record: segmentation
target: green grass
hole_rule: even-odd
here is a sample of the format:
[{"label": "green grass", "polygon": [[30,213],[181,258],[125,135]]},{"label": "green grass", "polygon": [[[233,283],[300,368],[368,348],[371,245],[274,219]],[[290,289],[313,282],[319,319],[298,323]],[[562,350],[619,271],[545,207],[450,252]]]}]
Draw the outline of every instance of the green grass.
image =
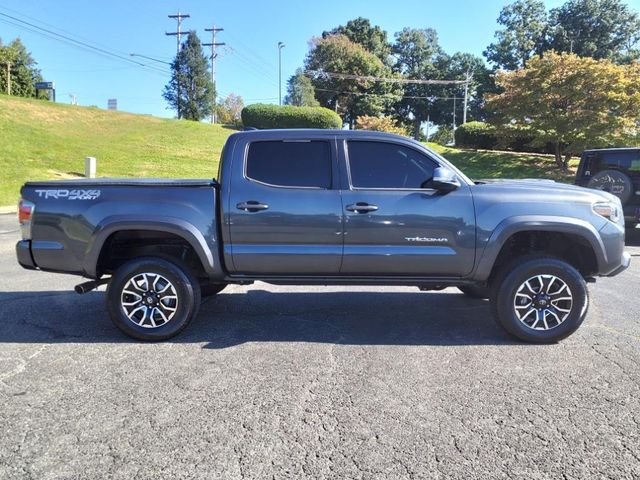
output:
[{"label": "green grass", "polygon": [[13,204],[18,200],[20,186],[27,180],[42,180],[81,175],[84,170],[84,158],[89,155],[98,158],[98,176],[212,178],[216,176],[219,157],[225,140],[234,131],[217,125],[180,120],[160,119],[156,117],[66,105],[0,95],[0,206]]},{"label": "green grass", "polygon": [[[95,156],[98,161],[98,176],[211,178],[216,176],[219,158],[224,142],[233,130],[221,126],[180,120],[160,119],[156,117],[66,105],[0,95],[0,206],[15,204],[18,198],[20,185],[28,180],[43,180],[78,176],[83,173],[85,156]],[[430,146],[446,157],[472,178],[551,178],[567,182],[570,178],[557,170],[551,157],[518,154],[506,152],[463,151],[430,144]]]},{"label": "green grass", "polygon": [[[571,171],[564,174],[556,165],[553,156],[547,155],[524,154],[515,152],[479,151],[455,149],[434,144],[427,145],[432,148],[454,164],[468,176],[473,179],[509,178],[513,179],[530,178],[542,178],[565,182],[572,182],[575,174]],[[570,162],[570,167],[576,167],[579,160],[575,159]]]}]

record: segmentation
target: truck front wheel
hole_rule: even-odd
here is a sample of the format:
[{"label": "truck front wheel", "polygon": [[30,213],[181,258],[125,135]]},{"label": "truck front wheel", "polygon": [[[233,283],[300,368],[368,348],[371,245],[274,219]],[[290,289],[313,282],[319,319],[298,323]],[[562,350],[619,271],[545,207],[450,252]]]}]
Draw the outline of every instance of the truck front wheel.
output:
[{"label": "truck front wheel", "polygon": [[129,336],[140,340],[153,341],[165,340],[176,335],[186,327],[197,313],[200,303],[200,285],[187,269],[165,259],[154,257],[142,257],[130,261],[119,267],[111,279],[107,291],[107,307],[112,320],[119,329]]},{"label": "truck front wheel", "polygon": [[492,308],[499,324],[512,335],[522,340],[535,343],[554,343],[567,337],[577,330],[585,318],[588,307],[588,292],[585,280],[573,266],[559,259],[546,257],[528,257],[515,262],[503,270],[504,274],[497,276],[493,285],[491,298]]}]

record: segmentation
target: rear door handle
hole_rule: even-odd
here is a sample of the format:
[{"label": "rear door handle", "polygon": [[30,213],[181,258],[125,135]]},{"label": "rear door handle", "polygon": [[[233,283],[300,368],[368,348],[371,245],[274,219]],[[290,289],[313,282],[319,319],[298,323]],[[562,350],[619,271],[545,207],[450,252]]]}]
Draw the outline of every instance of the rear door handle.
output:
[{"label": "rear door handle", "polygon": [[353,212],[362,213],[372,212],[378,210],[378,206],[369,204],[365,202],[356,202],[358,203],[348,205],[345,207],[347,211]]},{"label": "rear door handle", "polygon": [[236,205],[237,208],[248,212],[256,212],[268,209],[270,207],[266,204],[263,204],[254,200],[250,200],[245,202],[241,202]]}]

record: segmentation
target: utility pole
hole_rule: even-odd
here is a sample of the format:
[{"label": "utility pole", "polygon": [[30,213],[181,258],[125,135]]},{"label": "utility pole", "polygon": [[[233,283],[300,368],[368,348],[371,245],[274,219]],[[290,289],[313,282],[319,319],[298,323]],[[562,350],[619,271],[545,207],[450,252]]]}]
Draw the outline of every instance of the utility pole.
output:
[{"label": "utility pole", "polygon": [[225,30],[222,28],[217,28],[214,24],[211,28],[204,29],[208,32],[211,32],[211,42],[201,44],[204,46],[209,46],[211,49],[211,79],[213,86],[214,91],[214,95],[212,100],[211,123],[212,124],[216,123],[215,113],[216,99],[217,93],[215,79],[216,67],[215,67],[217,55],[216,51],[216,47],[227,45],[223,42],[216,43],[216,33]]},{"label": "utility pole", "polygon": [[466,78],[464,90],[464,97],[463,118],[463,123],[464,125],[467,121],[467,116],[468,94],[468,89],[470,81],[472,77],[472,76],[469,70],[467,70],[466,74]]},{"label": "utility pole", "polygon": [[430,114],[427,115],[426,126],[426,142],[428,142],[430,133],[429,131],[430,129]]},{"label": "utility pole", "polygon": [[177,23],[177,31],[173,32],[164,32],[168,36],[177,36],[177,53],[179,53],[181,46],[181,42],[182,30],[181,28],[182,24],[182,20],[186,18],[190,18],[190,14],[181,14],[178,10],[178,14],[168,15],[168,18],[176,19]]},{"label": "utility pole", "polygon": [[[177,40],[177,54],[179,54],[181,46],[182,26],[182,20],[186,18],[190,18],[190,14],[182,14],[178,10],[178,14],[168,15],[168,18],[175,19],[177,22],[177,28],[175,32],[164,32],[168,36],[176,36]],[[182,118],[181,117],[180,104],[180,93],[179,82],[177,88],[177,95],[178,99],[177,104],[177,109],[178,119]]]},{"label": "utility pole", "polygon": [[279,67],[279,83],[278,81],[279,87],[279,105],[282,105],[282,101],[281,88],[282,84],[281,73],[281,52],[285,45],[283,42],[278,42],[278,47]]},{"label": "utility pole", "polygon": [[452,133],[453,137],[452,141],[455,146],[455,132],[457,127],[456,126],[456,97],[454,92],[453,103],[453,131]]},{"label": "utility pole", "polygon": [[11,96],[11,64],[8,60],[6,63],[7,87],[7,94]]}]

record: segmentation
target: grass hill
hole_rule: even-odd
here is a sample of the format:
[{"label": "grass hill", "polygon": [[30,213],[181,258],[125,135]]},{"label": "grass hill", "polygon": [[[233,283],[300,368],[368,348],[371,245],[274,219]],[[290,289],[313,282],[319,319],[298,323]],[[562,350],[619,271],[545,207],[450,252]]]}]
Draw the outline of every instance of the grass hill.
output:
[{"label": "grass hill", "polygon": [[[83,174],[85,156],[92,156],[98,158],[98,176],[211,178],[216,175],[219,156],[225,141],[234,130],[217,125],[95,109],[0,95],[0,206],[16,204],[20,186],[27,180],[38,180],[73,177]],[[431,146],[437,149],[473,178],[506,178],[538,177],[566,179],[554,169],[552,158],[500,152],[474,152]]]},{"label": "grass hill", "polygon": [[25,181],[68,177],[84,174],[84,157],[91,156],[98,158],[98,176],[114,176],[137,177],[153,176],[168,177],[211,178],[216,175],[219,155],[226,139],[233,130],[217,125],[175,120],[60,104],[0,95],[0,205],[8,205],[17,201],[21,184]]}]

